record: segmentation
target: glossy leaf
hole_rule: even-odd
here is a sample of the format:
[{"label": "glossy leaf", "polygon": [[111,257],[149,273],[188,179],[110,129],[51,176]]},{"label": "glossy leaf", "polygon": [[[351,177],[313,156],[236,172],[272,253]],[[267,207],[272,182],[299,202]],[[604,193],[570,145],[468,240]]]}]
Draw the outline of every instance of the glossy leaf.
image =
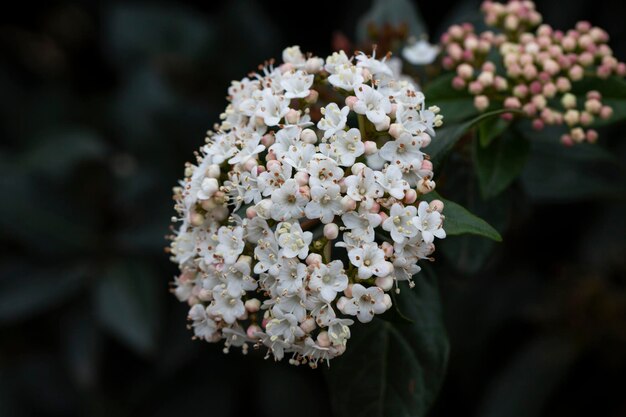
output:
[{"label": "glossy leaf", "polygon": [[503,119],[499,117],[497,118],[490,118],[479,123],[478,128],[479,142],[482,147],[486,147],[490,145],[493,140],[499,136],[509,127],[510,123]]},{"label": "glossy leaf", "polygon": [[146,265],[136,262],[124,262],[120,261],[107,269],[97,286],[95,296],[97,317],[102,325],[123,342],[138,352],[144,354],[152,353],[155,347],[160,317],[160,293],[163,289],[158,287],[157,275],[152,273]]},{"label": "glossy leaf", "polygon": [[377,318],[365,325],[355,325],[348,349],[342,356],[333,360],[327,374],[332,404],[336,415],[340,417],[378,417],[387,416],[402,417],[425,416],[436,397],[444,377],[447,364],[449,345],[443,321],[436,277],[426,267],[415,279],[416,286],[412,290],[404,285],[398,298],[399,309],[410,317],[413,323],[393,323]]},{"label": "glossy leaf", "polygon": [[502,241],[502,238],[498,231],[484,220],[469,211],[460,205],[452,201],[445,199],[433,191],[423,197],[424,200],[431,201],[434,199],[440,199],[444,204],[444,208],[443,213],[446,217],[444,221],[444,228],[448,236],[452,236],[468,234],[476,235],[488,238],[495,241]]},{"label": "glossy leaf", "polygon": [[528,141],[515,133],[511,132],[502,136],[496,140],[487,147],[482,147],[478,140],[475,140],[473,151],[473,156],[478,180],[482,196],[487,199],[496,196],[506,188],[521,174],[528,156],[530,145]]}]

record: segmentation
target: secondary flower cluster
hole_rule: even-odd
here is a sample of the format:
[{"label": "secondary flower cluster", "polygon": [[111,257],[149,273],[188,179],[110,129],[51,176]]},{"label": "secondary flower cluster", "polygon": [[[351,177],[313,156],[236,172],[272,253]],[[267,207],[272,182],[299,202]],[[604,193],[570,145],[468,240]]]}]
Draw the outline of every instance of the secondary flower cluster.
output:
[{"label": "secondary flower cluster", "polygon": [[441,201],[420,202],[418,197],[434,189],[432,165],[422,150],[443,120],[436,107],[426,108],[423,94],[407,81],[398,81],[386,60],[360,53],[350,58],[342,50],[324,59],[303,54],[297,46],[284,49],[282,65],[269,62],[247,78],[233,82],[228,91],[229,104],[192,165],[187,163],[184,180],[174,190],[179,225],[173,236],[170,251],[181,272],[175,279],[173,293],[191,306],[189,317],[196,338],[214,342],[225,338],[225,352],[232,346],[265,346],[276,361],[291,353],[291,364],[308,363],[313,367],[344,352],[354,319],[365,323],[392,307],[389,291],[400,281],[409,281],[421,268],[416,264],[434,251],[433,239],[445,237]]},{"label": "secondary flower cluster", "polygon": [[[440,38],[446,55],[441,59],[443,67],[457,71],[451,83],[455,89],[465,89],[474,96],[474,105],[480,111],[484,111],[495,101],[505,108],[520,110],[531,119],[534,128],[540,130],[546,125],[566,125],[569,130],[560,140],[567,145],[584,141],[595,142],[598,136],[597,132],[589,127],[596,118],[608,119],[612,114],[612,109],[601,101],[603,97],[595,90],[577,100],[571,93],[573,82],[592,77],[607,78],[612,75],[625,76],[626,64],[618,62],[607,43],[608,35],[605,31],[586,22],[579,22],[574,29],[563,32],[541,23],[542,18],[531,1],[512,0],[505,4],[497,3],[487,0],[481,6],[487,24],[497,31],[487,31],[477,34],[471,24],[454,25]],[[512,114],[504,114],[504,118],[512,118]],[[495,60],[493,50],[499,51]]]}]

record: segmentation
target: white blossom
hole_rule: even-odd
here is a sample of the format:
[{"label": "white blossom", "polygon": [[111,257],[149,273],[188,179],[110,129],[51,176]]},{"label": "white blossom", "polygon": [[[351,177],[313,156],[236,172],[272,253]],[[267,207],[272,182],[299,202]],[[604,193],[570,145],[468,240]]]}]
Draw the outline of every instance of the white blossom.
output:
[{"label": "white blossom", "polygon": [[308,254],[310,244],[312,240],[312,233],[307,231],[303,231],[299,223],[295,222],[295,223],[284,222],[277,225],[276,232],[277,240],[282,250],[281,252],[284,257],[291,258],[298,257],[303,260]]},{"label": "white blossom", "polygon": [[358,267],[358,278],[363,279],[367,279],[373,276],[383,277],[389,275],[393,270],[393,265],[385,259],[384,251],[378,247],[377,243],[363,243],[361,247],[355,248],[348,252],[349,259],[354,266]]},{"label": "white blossom", "polygon": [[408,206],[404,207],[400,204],[396,203],[391,206],[389,217],[382,224],[383,229],[390,232],[392,239],[396,242],[403,242],[407,238],[415,237],[418,233],[418,229],[417,224],[419,220],[417,217],[417,208],[414,206]]},{"label": "white blossom", "polygon": [[377,124],[383,122],[387,114],[391,112],[391,104],[388,98],[379,93],[377,90],[365,84],[362,84],[355,88],[355,94],[358,99],[354,105],[354,111],[359,114],[365,115],[372,123]]},{"label": "white blossom", "polygon": [[326,265],[321,265],[313,270],[309,283],[309,287],[313,290],[319,292],[321,298],[325,301],[329,303],[333,301],[338,293],[346,289],[348,284],[348,277],[344,274],[343,267],[343,263],[340,261],[333,261]]},{"label": "white blossom", "polygon": [[207,312],[211,315],[216,316],[220,316],[227,324],[234,324],[238,317],[243,315],[245,312],[245,308],[242,300],[238,297],[233,297],[220,285],[219,285],[213,289],[213,300],[211,304],[207,309]]},{"label": "white blossom", "polygon": [[331,75],[328,78],[329,83],[335,87],[348,91],[353,91],[365,81],[362,73],[362,69],[348,63],[346,64],[335,67],[335,72]]},{"label": "white blossom", "polygon": [[314,79],[314,75],[308,75],[301,71],[296,71],[292,72],[289,72],[282,77],[281,81],[281,85],[285,90],[285,96],[287,99],[304,98],[308,96],[310,92],[310,88]]},{"label": "white blossom", "polygon": [[324,138],[327,139],[345,128],[347,120],[347,116],[349,113],[350,109],[346,106],[340,109],[336,103],[331,103],[322,109],[324,117],[317,124],[317,128],[324,131]]},{"label": "white blossom", "polygon": [[406,46],[402,49],[402,55],[409,63],[416,65],[424,65],[431,64],[436,58],[440,50],[439,46],[430,44],[428,41],[422,39],[414,43]]},{"label": "white blossom", "polygon": [[304,207],[308,201],[307,198],[300,193],[298,185],[294,179],[290,179],[284,182],[282,187],[278,189],[272,194],[271,199],[272,202],[271,213],[272,218],[276,220],[281,221],[302,217],[304,214]]},{"label": "white blossom", "polygon": [[354,284],[352,288],[352,298],[346,300],[341,311],[345,314],[356,316],[359,321],[363,323],[371,322],[375,314],[383,314],[387,309],[384,300],[384,293],[380,288],[375,286],[366,288],[359,284]]},{"label": "white blossom", "polygon": [[326,187],[318,186],[313,186],[310,191],[311,197],[311,201],[305,206],[305,214],[308,219],[320,219],[321,222],[325,224],[332,222],[335,215],[340,215],[343,211],[341,201],[340,187],[334,183]]},{"label": "white blossom", "polygon": [[433,242],[435,236],[440,239],[447,237],[445,231],[442,227],[442,221],[441,214],[437,211],[430,209],[428,203],[423,201],[419,204],[417,212],[418,216],[417,223],[417,228],[421,233],[424,241],[427,243]]}]

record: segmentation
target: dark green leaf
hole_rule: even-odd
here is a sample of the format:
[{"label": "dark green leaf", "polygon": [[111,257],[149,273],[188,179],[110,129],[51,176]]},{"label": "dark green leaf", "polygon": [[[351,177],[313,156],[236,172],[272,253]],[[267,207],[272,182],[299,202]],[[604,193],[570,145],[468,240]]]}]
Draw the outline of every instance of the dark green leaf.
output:
[{"label": "dark green leaf", "polygon": [[543,135],[531,138],[531,154],[521,176],[522,183],[527,194],[536,200],[545,201],[571,201],[618,195],[626,193],[624,185],[624,172],[616,161],[615,157],[599,146],[585,143],[570,147],[565,147],[558,141],[558,133],[549,137],[547,131]]},{"label": "dark green leaf", "polygon": [[446,125],[437,131],[437,135],[433,139],[429,146],[425,148],[425,152],[429,155],[435,166],[436,166],[442,161],[445,156],[454,146],[461,137],[475,124],[487,119],[504,113],[511,112],[510,110],[502,109],[485,113],[469,121],[459,124]]},{"label": "dark green leaf", "polygon": [[106,270],[96,288],[95,298],[97,316],[102,325],[130,347],[143,354],[149,354],[154,352],[160,319],[160,292],[165,290],[159,287],[158,275],[153,273],[147,265],[132,261],[114,263]]},{"label": "dark green leaf", "polygon": [[452,201],[445,199],[433,191],[425,195],[423,199],[430,202],[434,199],[440,199],[444,204],[444,209],[443,213],[446,217],[444,221],[444,228],[448,236],[453,236],[467,234],[471,234],[486,237],[495,241],[502,241],[502,238],[496,229],[495,229],[484,220],[478,217],[460,205]]},{"label": "dark green leaf", "polygon": [[79,268],[71,269],[48,268],[42,269],[24,265],[10,265],[2,268],[0,272],[0,324],[29,318],[61,303],[76,293],[84,283],[85,271]]},{"label": "dark green leaf", "polygon": [[530,146],[528,141],[522,137],[510,131],[508,134],[502,136],[485,148],[480,145],[476,139],[473,148],[473,154],[475,166],[482,196],[487,199],[496,196],[511,184],[521,173],[529,154]]},{"label": "dark green leaf", "polygon": [[412,290],[404,285],[398,298],[399,308],[412,319],[413,323],[391,323],[378,318],[364,326],[355,326],[345,354],[333,360],[327,374],[333,407],[336,415],[340,417],[425,416],[439,391],[446,369],[449,347],[443,321],[436,277],[426,267],[415,279],[416,287]]},{"label": "dark green leaf", "polygon": [[444,114],[444,123],[451,124],[459,123],[479,113],[473,105],[473,97],[465,91],[456,90],[452,86],[453,73],[449,73],[436,78],[425,87],[424,92],[428,105],[435,105],[440,107],[442,116]]},{"label": "dark green leaf", "polygon": [[500,117],[496,118],[490,118],[483,121],[479,123],[478,128],[479,142],[482,147],[487,147],[493,140],[499,136],[509,127],[510,123]]},{"label": "dark green leaf", "polygon": [[371,41],[369,34],[368,27],[371,23],[379,27],[388,24],[395,26],[406,24],[410,35],[417,37],[427,32],[425,25],[418,10],[412,2],[408,0],[374,0],[372,5],[369,11],[359,19],[357,26],[357,32],[356,37],[357,41],[361,43]]}]

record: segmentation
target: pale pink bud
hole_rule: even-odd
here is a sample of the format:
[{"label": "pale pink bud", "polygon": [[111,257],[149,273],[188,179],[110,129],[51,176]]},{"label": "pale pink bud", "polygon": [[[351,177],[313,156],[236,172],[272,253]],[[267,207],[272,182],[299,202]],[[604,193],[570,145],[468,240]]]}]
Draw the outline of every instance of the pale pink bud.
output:
[{"label": "pale pink bud", "polygon": [[536,77],[537,75],[537,70],[535,66],[531,64],[530,64],[523,66],[523,73],[524,77],[528,80],[530,80]]},{"label": "pale pink bud", "polygon": [[[353,297],[352,296],[352,288],[353,284],[349,284],[345,290],[344,291],[344,295],[349,298]],[[341,300],[342,299],[338,300],[341,301]],[[338,306],[339,308],[339,303]]]},{"label": "pale pink bud", "polygon": [[255,169],[258,164],[258,162],[257,160],[253,158],[249,158],[244,164],[244,170],[250,172],[254,169]]},{"label": "pale pink bud", "polygon": [[547,103],[546,99],[543,95],[539,94],[532,97],[531,102],[535,105],[538,110],[541,110],[546,107]]},{"label": "pale pink bud", "polygon": [[388,242],[383,242],[381,245],[381,249],[382,249],[385,255],[385,257],[389,258],[390,257],[393,255],[394,249],[392,244]]},{"label": "pale pink bud", "polygon": [[383,121],[380,122],[375,124],[375,127],[377,131],[385,131],[389,129],[390,123],[390,118],[389,116],[385,116],[383,120]]},{"label": "pale pink bud", "polygon": [[388,276],[384,277],[377,277],[375,281],[375,285],[382,289],[382,290],[386,292],[392,289],[393,288],[394,280],[392,277]]},{"label": "pale pink bud", "polygon": [[586,138],[589,143],[594,143],[596,142],[598,138],[598,132],[592,129],[589,129],[586,133]]},{"label": "pale pink bud", "polygon": [[488,87],[492,85],[494,81],[494,74],[491,72],[481,72],[477,79],[477,81],[481,83],[484,87]]},{"label": "pale pink bud", "polygon": [[397,123],[394,123],[390,125],[389,129],[389,133],[392,137],[397,138],[404,132],[402,125]]},{"label": "pale pink bud", "polygon": [[368,211],[372,213],[376,214],[380,212],[381,208],[380,204],[376,202],[373,202],[371,206]]},{"label": "pale pink bud", "polygon": [[422,194],[426,194],[433,190],[435,187],[435,182],[431,180],[425,178],[421,180],[420,180],[417,185],[417,190]]},{"label": "pale pink bud", "polygon": [[317,253],[310,253],[307,257],[305,261],[307,265],[314,267],[319,267],[323,261],[321,255]]},{"label": "pale pink bud", "polygon": [[405,192],[405,196],[403,200],[404,203],[407,204],[413,204],[417,199],[417,193],[414,189],[410,189]]},{"label": "pale pink bud", "polygon": [[192,212],[190,215],[190,224],[196,227],[200,226],[204,223],[205,219],[205,217],[201,214],[196,212]]},{"label": "pale pink bud", "polygon": [[257,214],[256,209],[252,206],[251,206],[246,209],[246,217],[250,219],[251,219],[257,216]]},{"label": "pale pink bud", "polygon": [[364,151],[365,155],[371,155],[377,152],[377,145],[375,142],[371,141],[365,141],[364,144]]},{"label": "pale pink bud", "polygon": [[378,214],[381,219],[381,223],[383,223],[388,217],[388,215],[384,212],[380,211],[382,212],[379,212]]},{"label": "pale pink bud", "polygon": [[383,301],[387,310],[389,310],[392,306],[392,301],[390,295],[386,293],[383,297]]},{"label": "pale pink bud", "polygon": [[329,240],[333,240],[337,238],[339,233],[339,229],[337,224],[333,223],[329,223],[324,226],[323,230],[323,234],[325,238]]},{"label": "pale pink bud", "polygon": [[469,92],[474,95],[478,95],[478,94],[482,93],[483,89],[483,85],[479,82],[478,81],[474,81],[469,84]]},{"label": "pale pink bud", "polygon": [[429,209],[433,211],[438,211],[436,212],[442,213],[444,208],[444,204],[441,200],[435,199],[436,200],[432,200],[429,204]]},{"label": "pale pink bud", "polygon": [[474,97],[474,105],[477,110],[481,111],[481,112],[486,110],[489,106],[489,100],[487,96],[483,95],[479,95]]},{"label": "pale pink bud", "polygon": [[300,328],[307,334],[312,332],[317,327],[316,324],[315,319],[312,317],[308,317],[300,324]]},{"label": "pale pink bud", "polygon": [[[288,124],[295,124],[299,121],[300,117],[300,112],[294,109],[289,109],[288,113],[285,115],[285,119]],[[272,136],[274,135],[269,135]]]},{"label": "pale pink bud", "polygon": [[513,109],[517,109],[521,108],[521,104],[518,98],[516,97],[507,97],[504,102],[504,107],[506,108]]},{"label": "pale pink bud", "polygon": [[348,96],[347,98],[346,96],[345,102],[346,106],[347,106],[352,110],[358,99],[356,96]]},{"label": "pale pink bud", "polygon": [[597,114],[601,111],[602,106],[601,102],[597,99],[593,98],[586,101],[584,105],[586,111],[593,114]]},{"label": "pale pink bud", "polygon": [[532,125],[533,129],[539,131],[543,129],[545,125],[544,124],[543,120],[539,118],[532,120]]},{"label": "pale pink bud", "polygon": [[293,70],[294,68],[293,64],[289,63],[284,63],[280,65],[279,69],[282,74],[284,74],[288,72]]},{"label": "pale pink bud", "polygon": [[542,85],[541,83],[537,81],[533,81],[530,85],[530,93],[534,95],[543,93],[542,92]]},{"label": "pale pink bud", "polygon": [[571,80],[576,81],[577,81],[583,78],[584,72],[582,67],[578,65],[575,65],[569,69],[569,76]]},{"label": "pale pink bud", "polygon": [[559,77],[557,80],[556,84],[557,88],[560,93],[564,93],[570,90],[571,88],[571,84],[569,80],[567,78],[563,77]]},{"label": "pale pink bud", "polygon": [[315,144],[317,141],[317,136],[315,132],[311,129],[305,129],[301,132],[300,137],[303,142],[311,144]]},{"label": "pale pink bud", "polygon": [[461,77],[457,76],[455,76],[452,80],[452,87],[457,90],[461,90],[465,88],[466,84],[466,83]]},{"label": "pale pink bud", "polygon": [[274,152],[270,149],[267,154],[266,159],[267,161],[276,160],[277,158]]},{"label": "pale pink bud", "polygon": [[313,104],[317,102],[319,95],[318,91],[311,89],[310,91],[309,89],[309,94],[304,98],[305,102],[309,104]]},{"label": "pale pink bud", "polygon": [[300,186],[299,189],[300,194],[301,194],[308,199],[310,199],[310,187],[307,185],[303,185],[305,186]]},{"label": "pale pink bud", "polygon": [[267,162],[266,165],[268,171],[274,169],[280,169],[280,167],[282,164],[277,160],[271,160]]},{"label": "pale pink bud", "polygon": [[250,313],[254,313],[259,311],[261,303],[260,300],[259,300],[255,298],[251,298],[251,299],[246,300],[244,305],[245,305],[246,310]]},{"label": "pale pink bud", "polygon": [[447,56],[444,56],[442,60],[442,65],[445,69],[449,70],[450,69],[454,66],[454,61],[451,57]]},{"label": "pale pink bud", "polygon": [[318,335],[316,339],[317,340],[317,344],[321,347],[329,347],[331,344],[330,338],[327,331],[321,331]]},{"label": "pale pink bud", "polygon": [[367,167],[366,165],[360,162],[358,162],[351,167],[351,171],[353,175],[359,175],[362,171],[363,169]]},{"label": "pale pink bud", "polygon": [[562,144],[566,146],[572,146],[574,143],[570,135],[568,134],[563,134],[560,139]]},{"label": "pale pink bud", "polygon": [[421,168],[422,170],[431,171],[433,170],[433,165],[431,161],[426,159],[424,159],[421,164]]},{"label": "pale pink bud", "polygon": [[594,119],[592,115],[588,112],[587,111],[583,111],[580,115],[580,122],[583,126],[587,126],[592,123]]},{"label": "pale pink bud", "polygon": [[572,140],[577,143],[580,143],[585,140],[585,134],[582,128],[578,127],[573,129],[570,132]]},{"label": "pale pink bud", "polygon": [[499,76],[496,76],[494,80],[494,84],[495,88],[499,91],[503,91],[507,89],[508,88],[508,84],[507,80],[503,77]]},{"label": "pale pink bud", "polygon": [[309,175],[308,173],[303,171],[300,171],[295,174],[294,178],[298,184],[300,186],[304,186],[308,184],[309,179]]},{"label": "pale pink bud", "polygon": [[472,78],[473,74],[473,70],[472,66],[466,63],[463,63],[458,66],[456,71],[458,76],[462,79],[468,80]]},{"label": "pale pink bud", "polygon": [[216,179],[220,177],[221,173],[221,171],[219,165],[215,164],[212,164],[208,167],[207,172],[207,176],[210,178],[214,178]]},{"label": "pale pink bud", "polygon": [[354,211],[356,208],[356,201],[351,198],[348,196],[344,196],[341,201],[343,210],[347,212],[350,211]]},{"label": "pale pink bud", "polygon": [[604,107],[603,105],[600,111],[600,117],[603,119],[609,119],[613,114],[613,109],[610,107],[605,105]]},{"label": "pale pink bud", "polygon": [[421,139],[421,147],[426,147],[430,144],[432,139],[431,136],[426,133],[422,133],[419,135]]},{"label": "pale pink bud", "polygon": [[522,110],[526,113],[525,114],[530,117],[534,116],[537,112],[537,110],[536,106],[532,103],[527,103],[523,106]]},{"label": "pale pink bud", "polygon": [[555,96],[557,91],[557,86],[553,83],[549,82],[543,86],[543,92],[542,90],[543,95],[547,97],[547,98],[551,98]]},{"label": "pale pink bud", "polygon": [[513,89],[513,95],[519,98],[523,98],[527,96],[528,92],[528,87],[523,84],[519,84],[521,85],[516,85]]},{"label": "pale pink bud", "polygon": [[571,109],[566,111],[563,117],[564,121],[570,126],[572,126],[578,124],[580,119],[580,115],[578,111],[573,109]]}]

